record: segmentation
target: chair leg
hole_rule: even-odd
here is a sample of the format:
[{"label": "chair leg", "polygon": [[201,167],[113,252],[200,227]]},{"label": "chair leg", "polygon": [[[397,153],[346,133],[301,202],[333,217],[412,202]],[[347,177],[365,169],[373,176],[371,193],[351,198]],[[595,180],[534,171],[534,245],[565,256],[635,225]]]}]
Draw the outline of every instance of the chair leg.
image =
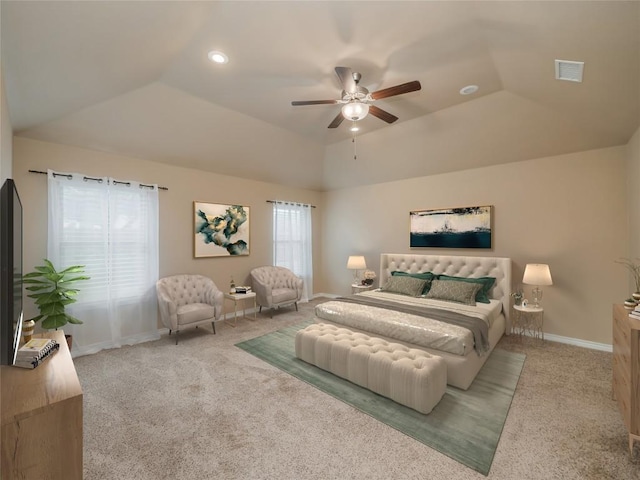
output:
[{"label": "chair leg", "polygon": [[294,303],[296,310],[297,311],[298,311],[298,307],[297,302]]},{"label": "chair leg", "polygon": [[215,322],[213,321],[212,320],[213,333],[216,334]]},{"label": "chair leg", "polygon": [[176,345],[178,345],[179,335],[179,330],[176,330]]},{"label": "chair leg", "polygon": [[260,305],[259,308],[259,313],[261,313],[262,307],[262,305]]}]

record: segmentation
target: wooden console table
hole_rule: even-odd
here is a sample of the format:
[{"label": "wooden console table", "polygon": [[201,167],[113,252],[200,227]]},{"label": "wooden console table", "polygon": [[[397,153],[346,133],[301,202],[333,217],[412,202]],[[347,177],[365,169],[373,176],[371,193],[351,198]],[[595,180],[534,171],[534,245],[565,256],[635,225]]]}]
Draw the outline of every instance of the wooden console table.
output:
[{"label": "wooden console table", "polygon": [[640,320],[631,319],[623,305],[613,305],[613,394],[618,403],[618,405],[629,433],[629,449],[633,456],[634,441],[640,441]]},{"label": "wooden console table", "polygon": [[60,350],[33,370],[9,366],[1,366],[1,451],[0,476],[3,480],[24,479],[81,480],[83,475],[83,395],[73,362],[62,331],[53,331],[39,336],[54,338],[60,345]]}]

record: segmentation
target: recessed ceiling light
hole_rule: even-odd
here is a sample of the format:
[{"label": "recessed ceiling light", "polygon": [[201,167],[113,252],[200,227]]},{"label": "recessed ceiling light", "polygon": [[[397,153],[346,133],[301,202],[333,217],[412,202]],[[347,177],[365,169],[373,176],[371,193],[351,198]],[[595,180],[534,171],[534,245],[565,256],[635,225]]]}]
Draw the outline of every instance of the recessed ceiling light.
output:
[{"label": "recessed ceiling light", "polygon": [[462,88],[459,93],[462,95],[469,95],[477,92],[479,88],[477,85],[469,85]]},{"label": "recessed ceiling light", "polygon": [[217,51],[210,51],[208,54],[208,58],[215,63],[224,64],[224,63],[228,63],[228,57],[223,52]]}]

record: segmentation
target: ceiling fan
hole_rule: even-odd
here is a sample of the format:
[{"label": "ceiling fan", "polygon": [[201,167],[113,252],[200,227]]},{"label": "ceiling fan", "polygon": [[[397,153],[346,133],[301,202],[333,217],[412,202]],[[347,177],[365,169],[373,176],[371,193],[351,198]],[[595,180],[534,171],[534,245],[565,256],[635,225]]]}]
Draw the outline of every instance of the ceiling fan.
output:
[{"label": "ceiling fan", "polygon": [[363,119],[368,113],[388,123],[392,123],[399,119],[396,116],[371,104],[372,101],[420,90],[422,86],[418,80],[371,92],[359,85],[361,74],[353,71],[347,67],[336,67],[335,71],[341,82],[343,87],[340,100],[326,100],[292,101],[292,106],[332,104],[343,104],[341,111],[329,125],[328,128],[337,128],[344,119],[355,121]]}]

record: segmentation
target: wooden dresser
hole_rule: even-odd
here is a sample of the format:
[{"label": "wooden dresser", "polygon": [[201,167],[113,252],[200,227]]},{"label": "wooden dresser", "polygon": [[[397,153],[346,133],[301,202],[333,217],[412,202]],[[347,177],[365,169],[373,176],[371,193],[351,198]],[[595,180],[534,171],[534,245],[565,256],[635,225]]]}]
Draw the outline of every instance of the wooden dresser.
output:
[{"label": "wooden dresser", "polygon": [[633,454],[634,441],[640,441],[640,320],[631,319],[623,305],[614,305],[613,310],[613,393],[620,409],[626,426],[629,432],[629,451]]},{"label": "wooden dresser", "polygon": [[53,331],[41,336],[51,337],[60,343],[60,350],[33,370],[2,365],[1,373],[1,451],[0,476],[1,480],[28,479],[74,480],[83,478],[83,395],[73,362],[62,331]]}]

